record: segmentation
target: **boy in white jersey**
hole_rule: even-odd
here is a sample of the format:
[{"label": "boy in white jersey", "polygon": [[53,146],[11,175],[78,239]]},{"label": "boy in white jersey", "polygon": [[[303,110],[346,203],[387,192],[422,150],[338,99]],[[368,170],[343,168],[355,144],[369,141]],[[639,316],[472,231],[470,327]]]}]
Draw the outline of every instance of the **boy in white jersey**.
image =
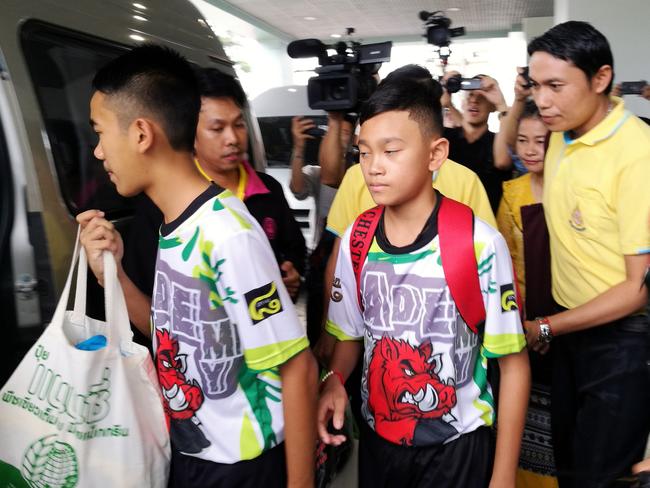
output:
[{"label": "boy in white jersey", "polygon": [[[150,44],[133,50],[101,68],[93,81],[94,92],[91,102],[91,122],[100,139],[95,151],[121,196],[131,196],[144,191],[165,215],[160,232],[154,291],[151,301],[135,287],[118,264],[118,271],[132,322],[153,339],[158,374],[172,443],[171,487],[311,486],[313,482],[313,461],[316,370],[306,337],[284,286],[270,245],[258,223],[230,192],[206,181],[197,171],[192,156],[200,99],[195,77],[187,61],[173,51]],[[78,216],[90,265],[101,284],[103,277],[101,254],[105,249],[114,253],[119,264],[123,252],[122,239],[100,211],[90,210]]]},{"label": "boy in white jersey", "polygon": [[[350,241],[351,227],[342,238],[326,329],[338,339],[319,401],[318,429],[324,443],[341,444],[343,436],[329,433],[326,425],[331,418],[334,428],[341,428],[347,397],[342,382],[347,378],[364,349],[364,365],[361,386],[363,403],[359,461],[360,487],[397,486],[422,487],[513,487],[530,381],[524,337],[514,296],[513,277],[508,249],[501,235],[480,219],[474,217],[473,246],[478,265],[479,305],[485,308],[485,324],[475,334],[461,318],[450,292],[440,260],[438,212],[444,197],[431,186],[431,176],[447,158],[449,141],[441,137],[440,87],[424,68],[410,65],[393,72],[380,85],[361,111],[360,161],[364,177],[375,202],[384,208],[359,275],[355,278]],[[494,399],[487,378],[487,358],[498,358],[501,374],[499,405],[499,429],[493,467],[490,429],[495,420]]]}]

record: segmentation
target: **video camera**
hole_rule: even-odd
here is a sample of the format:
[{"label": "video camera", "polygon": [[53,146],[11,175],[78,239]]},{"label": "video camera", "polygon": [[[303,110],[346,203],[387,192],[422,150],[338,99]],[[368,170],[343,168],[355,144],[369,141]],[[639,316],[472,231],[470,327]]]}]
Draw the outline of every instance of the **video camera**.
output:
[{"label": "video camera", "polygon": [[[366,100],[377,87],[376,75],[382,63],[390,60],[392,42],[387,42],[363,45],[357,42],[338,42],[332,45],[327,45],[316,39],[304,39],[291,42],[287,48],[288,55],[292,58],[304,58],[317,57],[320,66],[315,69],[316,75],[308,80],[308,103],[310,108],[328,111],[342,111],[351,112],[358,111],[360,103]],[[337,54],[329,55],[328,49],[334,49]],[[350,34],[352,29],[347,29]]]},{"label": "video camera", "polygon": [[477,90],[481,88],[481,78],[464,78],[459,75],[457,76],[452,76],[447,79],[444,83],[441,76],[439,80],[443,85],[448,93],[452,94],[457,92],[460,90]]},{"label": "video camera", "polygon": [[465,31],[464,27],[450,28],[452,20],[445,16],[442,11],[426,12],[428,11],[420,11],[419,16],[420,19],[425,22],[427,42],[440,48],[447,47],[449,46],[452,37],[457,37],[465,35]]},{"label": "video camera", "polygon": [[438,53],[444,68],[451,53],[449,46],[451,42],[451,38],[465,35],[465,27],[451,28],[451,19],[445,16],[442,11],[426,12],[428,11],[420,11],[419,18],[425,22],[426,34],[423,36],[427,38],[427,42],[437,47]]}]

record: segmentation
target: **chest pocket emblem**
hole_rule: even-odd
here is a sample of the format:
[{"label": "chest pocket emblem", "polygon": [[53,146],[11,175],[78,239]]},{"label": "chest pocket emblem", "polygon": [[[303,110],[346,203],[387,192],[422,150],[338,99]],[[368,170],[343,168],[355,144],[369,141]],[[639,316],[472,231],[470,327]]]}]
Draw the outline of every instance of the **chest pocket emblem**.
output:
[{"label": "chest pocket emblem", "polygon": [[586,230],[586,228],[583,221],[582,214],[577,204],[576,206],[571,214],[571,218],[569,219],[569,223],[572,228],[577,231],[582,232]]}]

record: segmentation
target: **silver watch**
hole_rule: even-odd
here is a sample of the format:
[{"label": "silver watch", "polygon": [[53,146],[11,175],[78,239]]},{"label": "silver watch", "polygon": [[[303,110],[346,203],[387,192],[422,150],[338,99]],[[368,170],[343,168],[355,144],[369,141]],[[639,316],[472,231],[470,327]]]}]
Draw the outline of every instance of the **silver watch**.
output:
[{"label": "silver watch", "polygon": [[551,328],[547,318],[540,318],[535,318],[540,328],[540,332],[538,338],[538,342],[546,344],[550,343],[553,338],[553,336]]}]

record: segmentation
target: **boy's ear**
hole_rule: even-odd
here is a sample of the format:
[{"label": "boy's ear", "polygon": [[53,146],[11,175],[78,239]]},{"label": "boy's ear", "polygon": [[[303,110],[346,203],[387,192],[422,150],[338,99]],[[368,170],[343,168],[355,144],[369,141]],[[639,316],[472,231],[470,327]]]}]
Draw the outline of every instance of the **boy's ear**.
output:
[{"label": "boy's ear", "polygon": [[434,136],[431,141],[430,147],[429,162],[428,169],[433,172],[437,171],[445,161],[448,157],[449,151],[449,141],[443,137]]},{"label": "boy's ear", "polygon": [[604,93],[607,87],[611,81],[613,73],[611,65],[602,65],[599,69],[594,75],[591,80],[591,84],[593,89],[599,94]]},{"label": "boy's ear", "polygon": [[156,134],[154,124],[149,120],[145,118],[137,118],[132,123],[129,129],[130,133],[130,138],[134,145],[138,153],[142,154],[150,150],[154,143]]}]

